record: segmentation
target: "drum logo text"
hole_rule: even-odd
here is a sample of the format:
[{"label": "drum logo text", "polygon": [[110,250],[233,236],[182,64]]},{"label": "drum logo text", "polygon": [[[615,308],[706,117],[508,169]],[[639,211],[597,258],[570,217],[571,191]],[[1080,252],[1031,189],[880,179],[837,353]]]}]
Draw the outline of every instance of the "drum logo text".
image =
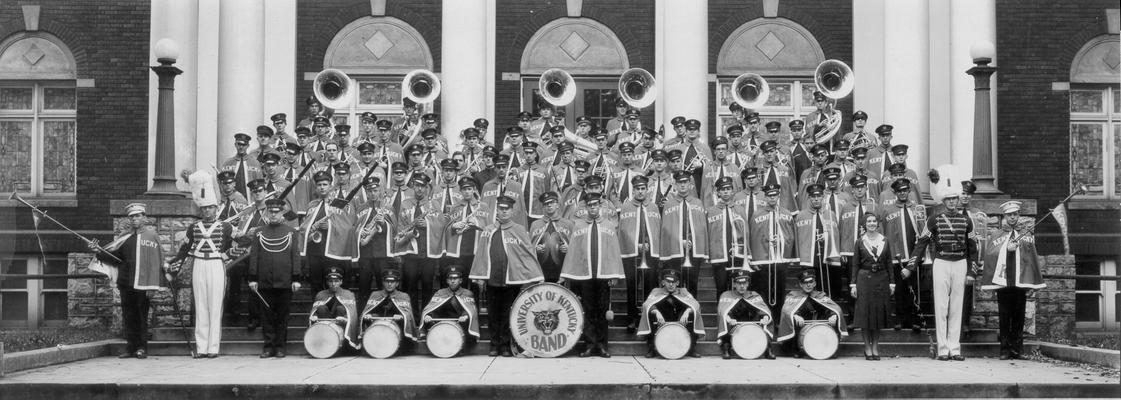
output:
[{"label": "drum logo text", "polygon": [[555,356],[561,354],[572,346],[578,340],[581,329],[582,317],[574,296],[564,292],[552,290],[543,290],[526,296],[520,303],[515,305],[515,322],[513,329],[516,335],[524,339],[529,348],[542,355]]}]

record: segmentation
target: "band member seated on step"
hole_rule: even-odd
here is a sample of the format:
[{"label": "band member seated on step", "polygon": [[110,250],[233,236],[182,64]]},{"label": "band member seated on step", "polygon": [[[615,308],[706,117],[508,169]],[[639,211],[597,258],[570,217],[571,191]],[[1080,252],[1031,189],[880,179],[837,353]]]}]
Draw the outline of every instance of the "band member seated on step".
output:
[{"label": "band member seated on step", "polygon": [[816,275],[813,270],[805,269],[798,275],[799,288],[789,291],[784,302],[778,330],[778,337],[777,341],[784,344],[784,349],[798,359],[806,355],[798,346],[798,340],[790,340],[796,338],[808,322],[825,321],[836,330],[841,337],[848,336],[845,324],[839,322],[843,314],[840,307],[822,291],[815,290],[816,280]]},{"label": "band member seated on step", "polygon": [[[723,360],[732,358],[731,334],[734,327],[740,323],[757,322],[761,324],[769,339],[773,339],[772,317],[770,308],[758,293],[748,289],[750,280],[750,273],[742,269],[732,272],[732,284],[731,289],[723,292],[719,298],[717,316],[718,329],[717,333],[721,346]],[[769,347],[763,356],[769,359],[776,359]]]},{"label": "band member seated on step", "polygon": [[448,286],[437,291],[425,307],[421,315],[423,330],[422,336],[426,336],[429,329],[440,320],[455,319],[465,334],[465,350],[474,346],[480,336],[480,331],[474,294],[462,286],[465,277],[463,269],[458,266],[451,266],[447,272],[446,277],[446,282]]},{"label": "band member seated on step", "polygon": [[383,272],[382,290],[373,292],[366,304],[362,313],[363,330],[378,319],[390,318],[399,326],[402,336],[402,340],[406,338],[414,342],[417,340],[417,326],[414,322],[410,296],[406,293],[397,289],[401,279],[401,272],[396,269],[389,269]]},{"label": "band member seated on step", "polygon": [[342,288],[343,270],[337,267],[331,267],[326,273],[327,288],[316,294],[309,317],[309,322],[313,324],[323,320],[334,320],[336,324],[343,326],[348,345],[354,348],[359,348],[357,339],[359,326],[357,319],[355,297],[349,290]]},{"label": "band member seated on step", "polygon": [[703,320],[700,315],[700,304],[686,289],[677,287],[681,281],[679,271],[672,269],[663,269],[661,275],[661,287],[653,289],[642,306],[642,316],[637,334],[647,338],[648,347],[647,358],[654,358],[657,354],[654,342],[657,329],[667,323],[677,322],[692,330],[690,349],[686,355],[699,359],[700,355],[696,348],[696,340],[705,334]]}]

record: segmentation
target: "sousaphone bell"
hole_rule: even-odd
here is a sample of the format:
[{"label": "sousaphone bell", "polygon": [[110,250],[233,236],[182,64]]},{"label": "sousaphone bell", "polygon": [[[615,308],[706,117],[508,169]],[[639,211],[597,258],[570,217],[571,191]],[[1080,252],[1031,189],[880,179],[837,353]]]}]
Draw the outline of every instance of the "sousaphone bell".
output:
[{"label": "sousaphone bell", "polygon": [[829,98],[838,99],[846,97],[853,91],[855,83],[855,78],[852,69],[842,61],[831,59],[822,62],[816,67],[814,75],[814,82],[823,95]]},{"label": "sousaphone bell", "polygon": [[313,92],[314,96],[325,108],[332,109],[344,109],[350,107],[351,101],[354,90],[352,81],[346,73],[336,69],[325,69],[317,74],[313,82]]},{"label": "sousaphone bell", "polygon": [[656,81],[653,75],[644,69],[640,68],[632,68],[625,71],[620,77],[618,83],[618,89],[621,97],[626,103],[635,108],[644,108],[652,104],[656,97]]},{"label": "sousaphone bell", "polygon": [[441,83],[439,79],[433,72],[423,69],[419,69],[409,72],[404,78],[402,84],[402,92],[403,96],[419,104],[429,103],[435,100],[439,95],[441,91]]},{"label": "sousaphone bell", "polygon": [[768,82],[759,74],[751,73],[745,73],[738,76],[732,83],[732,96],[734,101],[745,109],[755,110],[764,106],[769,97],[770,91]]},{"label": "sousaphone bell", "polygon": [[[540,96],[547,102],[557,107],[564,107],[571,103],[575,98],[577,90],[573,77],[567,72],[558,68],[552,68],[545,71],[539,78],[538,87]],[[597,148],[595,144],[588,140],[580,137],[566,128],[565,133],[566,140],[574,145],[577,156],[582,158],[594,152]]]}]

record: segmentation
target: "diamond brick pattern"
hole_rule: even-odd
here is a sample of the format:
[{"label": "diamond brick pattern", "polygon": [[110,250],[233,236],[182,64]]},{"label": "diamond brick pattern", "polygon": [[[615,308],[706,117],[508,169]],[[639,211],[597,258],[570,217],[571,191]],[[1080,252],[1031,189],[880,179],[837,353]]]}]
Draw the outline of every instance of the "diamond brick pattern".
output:
[{"label": "diamond brick pattern", "polygon": [[787,46],[772,32],[768,32],[755,46],[760,52],[770,60],[772,60]]},{"label": "diamond brick pattern", "polygon": [[591,45],[577,33],[573,32],[560,44],[560,48],[574,61],[578,60]]},{"label": "diamond brick pattern", "polygon": [[32,65],[36,64],[46,55],[36,44],[32,44],[22,56]]},{"label": "diamond brick pattern", "polygon": [[380,30],[375,32],[371,38],[365,42],[365,47],[378,59],[382,58],[395,44],[383,33]]}]

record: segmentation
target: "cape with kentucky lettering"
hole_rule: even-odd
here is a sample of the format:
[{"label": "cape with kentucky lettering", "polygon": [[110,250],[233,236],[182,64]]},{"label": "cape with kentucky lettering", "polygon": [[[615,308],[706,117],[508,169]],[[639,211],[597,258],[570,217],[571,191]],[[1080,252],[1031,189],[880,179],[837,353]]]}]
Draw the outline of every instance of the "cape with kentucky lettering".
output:
[{"label": "cape with kentucky lettering", "polygon": [[649,246],[649,257],[660,257],[660,237],[661,215],[653,199],[648,199],[641,203],[632,199],[622,205],[619,217],[619,236],[620,252],[622,257],[637,257],[641,234],[639,221],[640,207],[645,217],[645,224],[646,236]]},{"label": "cape with kentucky lettering", "polygon": [[[823,209],[816,213],[811,210],[800,211],[795,217],[795,224],[797,252],[801,266],[813,266],[815,254],[818,248],[816,244],[818,237],[824,241],[823,257],[827,264],[836,266],[841,265],[837,242],[837,235],[836,224],[830,211]],[[816,227],[815,215],[820,215],[823,230],[819,231]]]},{"label": "cape with kentucky lettering", "polygon": [[[694,197],[687,197],[683,200],[675,194],[667,200],[664,210],[660,232],[660,246],[659,253],[661,259],[665,260],[685,257],[684,240],[691,240],[693,244],[691,255],[695,258],[707,258],[707,226],[705,210],[700,200]],[[683,237],[684,229],[682,225],[684,221],[691,221],[689,232],[689,237]]]},{"label": "cape with kentucky lettering", "polygon": [[[121,260],[125,260],[129,258],[124,256],[124,252],[131,249],[120,248],[132,235],[136,235],[135,244],[135,264],[132,269],[132,275],[129,279],[135,290],[158,290],[164,287],[161,273],[161,267],[164,262],[164,256],[159,241],[159,236],[153,226],[146,226],[135,232],[118,237],[103,248]],[[119,267],[108,261],[109,257],[102,257],[99,252],[97,261],[90,265],[90,269],[104,274],[110,277],[112,284],[117,283]]]},{"label": "cape with kentucky lettering", "polygon": [[791,339],[795,336],[794,321],[793,317],[807,300],[813,301],[829,309],[837,318],[839,322],[835,328],[841,337],[849,336],[844,321],[843,313],[839,305],[827,296],[824,292],[815,290],[808,295],[802,290],[796,289],[789,292],[783,304],[781,317],[778,330],[778,337],[776,341],[781,342]]},{"label": "cape with kentucky lettering", "polygon": [[468,334],[477,338],[480,338],[480,333],[476,303],[472,292],[471,291],[461,287],[453,293],[450,288],[443,288],[437,291],[423,310],[421,316],[423,322],[424,317],[437,310],[453,298],[457,300],[462,308],[467,312],[469,321],[468,324]]},{"label": "cape with kentucky lettering", "polygon": [[[560,253],[559,246],[563,243],[571,243],[573,232],[576,228],[574,224],[571,220],[558,217],[554,219],[546,215],[544,218],[536,220],[531,224],[530,231],[534,246],[541,245],[545,246],[544,254],[539,256],[539,261],[543,261],[547,259],[552,258],[554,262],[562,264],[565,253]],[[550,221],[555,231],[554,236],[546,236],[549,229]]]},{"label": "cape with kentucky lettering", "polygon": [[332,207],[322,199],[317,199],[310,202],[306,218],[301,226],[300,231],[304,233],[301,243],[301,256],[307,256],[307,245],[313,233],[308,229],[321,218],[326,218],[327,222],[326,233],[322,235],[324,243],[324,256],[332,259],[348,261],[352,260],[357,253],[357,241],[352,238],[355,233],[355,216],[343,209]]},{"label": "cape with kentucky lettering", "polygon": [[408,294],[400,291],[395,291],[391,294],[387,295],[385,290],[372,292],[362,312],[363,317],[378,307],[384,301],[390,301],[391,303],[403,317],[403,336],[411,340],[416,341],[418,337],[418,329],[413,317],[411,302]]},{"label": "cape with kentucky lettering", "polygon": [[852,256],[855,252],[857,240],[858,240],[862,231],[863,213],[869,213],[878,214],[878,210],[879,204],[870,198],[866,197],[860,200],[853,198],[851,203],[845,206],[841,213],[838,227],[839,251],[841,256]]},{"label": "cape with kentucky lettering", "polygon": [[[1006,225],[1001,233],[991,237],[985,248],[983,277],[981,281],[982,289],[991,290],[1012,287],[1031,289],[1040,289],[1046,287],[1042,277],[1033,235],[1029,232],[1009,229]],[[1008,282],[1007,277],[1008,268],[1015,268],[1015,282]],[[1013,247],[1010,243],[1017,243]]]},{"label": "cape with kentucky lettering", "polygon": [[795,254],[795,237],[793,215],[783,208],[777,207],[773,210],[768,210],[764,207],[756,210],[755,215],[749,223],[749,246],[752,257],[751,265],[778,264],[799,261]]},{"label": "cape with kentucky lettering", "polygon": [[718,304],[717,317],[717,337],[720,338],[730,333],[732,327],[729,327],[725,318],[736,304],[743,302],[765,315],[771,320],[762,326],[768,337],[773,337],[773,324],[774,318],[770,308],[758,293],[750,290],[741,295],[732,290],[728,290],[721,294]]},{"label": "cape with kentucky lettering", "polygon": [[[562,268],[561,277],[575,280],[600,279],[625,279],[619,249],[619,240],[616,225],[609,220],[601,217],[596,223],[598,234],[593,236],[591,231],[592,221],[582,220],[578,221],[572,235],[568,253],[565,258]],[[597,240],[598,248],[595,261],[592,259],[591,246],[591,241],[594,236]],[[592,269],[593,260],[596,267],[595,272]]]},{"label": "cape with kentucky lettering", "polygon": [[498,230],[502,230],[503,245],[508,261],[504,283],[508,285],[525,284],[544,280],[543,274],[535,255],[534,247],[528,233],[524,227],[511,221],[503,223],[495,223],[488,226],[483,230],[478,239],[475,250],[475,257],[471,268],[470,279],[489,280],[491,264],[490,255],[491,241]]},{"label": "cape with kentucky lettering", "polygon": [[699,335],[703,337],[705,335],[703,319],[701,315],[701,308],[699,302],[691,295],[687,289],[679,287],[672,293],[661,287],[658,287],[653,289],[642,305],[642,314],[637,332],[638,336],[645,336],[652,333],[650,315],[656,305],[660,302],[671,296],[680,301],[692,310],[694,318],[692,330],[694,334]]},{"label": "cape with kentucky lettering", "polygon": [[[425,240],[426,254],[420,254],[428,258],[441,258],[445,252],[444,231],[448,220],[447,216],[438,212],[440,203],[433,199],[425,199],[419,200],[412,198],[402,201],[400,214],[396,216],[395,231],[399,233],[409,231],[415,232],[412,238],[400,241],[394,239],[393,256],[412,255],[417,255],[419,248],[418,240]],[[425,223],[424,231],[410,229],[414,223],[414,214],[418,200],[420,204],[420,211]],[[419,235],[423,233],[423,238]]]},{"label": "cape with kentucky lettering", "polygon": [[356,310],[356,301],[353,293],[348,290],[340,288],[338,292],[333,294],[330,290],[323,290],[316,294],[314,301],[311,307],[310,315],[314,316],[316,307],[327,304],[332,298],[337,298],[338,303],[343,305],[347,312],[347,322],[344,329],[346,340],[351,347],[357,349],[361,348],[361,343],[358,338],[361,324],[358,321],[358,316]]},{"label": "cape with kentucky lettering", "polygon": [[715,205],[707,209],[708,249],[711,263],[721,263],[733,261],[733,257],[750,260],[750,250],[746,248],[747,243],[748,229],[746,219],[742,214],[742,207],[736,207],[736,203],[728,203]]}]

